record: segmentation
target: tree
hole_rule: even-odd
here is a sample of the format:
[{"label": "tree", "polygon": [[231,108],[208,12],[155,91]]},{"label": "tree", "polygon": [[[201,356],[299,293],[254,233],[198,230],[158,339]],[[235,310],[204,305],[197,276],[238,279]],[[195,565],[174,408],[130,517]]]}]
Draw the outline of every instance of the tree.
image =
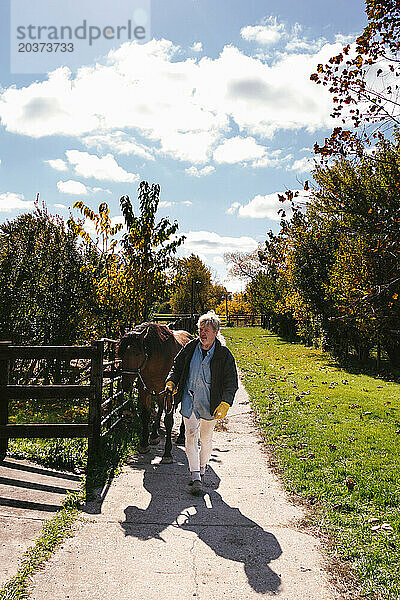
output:
[{"label": "tree", "polygon": [[399,198],[400,164],[400,135],[395,132],[393,142],[386,140],[378,141],[375,158],[365,155],[357,160],[339,159],[329,165],[318,165],[313,174],[319,187],[313,191],[310,201],[305,207],[294,207],[293,217],[288,221],[281,221],[281,231],[276,235],[270,234],[266,244],[265,260],[269,269],[273,268],[281,299],[276,302],[275,315],[283,307],[295,318],[298,333],[305,339],[316,341],[320,338],[339,354],[345,352],[347,346],[352,346],[362,359],[366,357],[371,347],[379,343],[384,347],[394,365],[400,365],[400,338],[398,328],[400,309],[398,302],[400,295],[400,202]]},{"label": "tree", "polygon": [[[400,366],[400,339],[397,334],[400,309],[398,302],[400,295],[400,201],[399,197],[400,165],[400,135],[395,132],[393,142],[384,139],[378,143],[375,157],[364,156],[356,163],[342,159],[330,167],[318,167],[313,175],[321,188],[315,193],[315,209],[325,216],[340,223],[341,234],[347,241],[344,249],[342,239],[334,267],[337,286],[341,293],[341,306],[346,319],[351,319],[370,335],[381,341],[393,363]],[[350,276],[344,278],[344,272],[349,272]],[[343,288],[348,281],[346,295]],[[355,255],[359,257],[356,261],[350,258]]]},{"label": "tree", "polygon": [[173,289],[170,302],[174,313],[177,314],[203,313],[207,310],[214,309],[220,303],[227,293],[226,289],[218,283],[213,283],[211,271],[196,254],[192,254],[186,258],[176,259],[174,267],[174,276]]},{"label": "tree", "polygon": [[96,311],[99,322],[98,326],[99,334],[111,337],[116,331],[118,322],[123,319],[124,299],[124,292],[127,287],[123,274],[120,260],[116,252],[118,240],[115,236],[122,229],[122,224],[118,223],[113,226],[111,221],[109,208],[106,202],[99,204],[98,214],[81,202],[80,200],[74,204],[74,208],[78,209],[84,217],[92,223],[97,237],[92,238],[84,227],[84,221],[76,221],[71,217],[68,222],[69,226],[76,234],[82,238],[88,251],[99,258],[94,264],[87,265],[86,269],[93,281],[96,291]]},{"label": "tree", "polygon": [[364,143],[381,136],[395,125],[400,126],[400,103],[398,99],[399,86],[398,79],[400,74],[398,53],[400,48],[400,5],[398,0],[366,0],[366,11],[368,23],[356,41],[355,50],[348,45],[337,55],[331,58],[326,65],[319,64],[316,73],[311,75],[311,80],[329,87],[335,106],[331,116],[341,118],[343,123],[350,122],[353,130],[336,127],[323,146],[315,145],[315,151],[323,156],[338,153],[355,152],[362,155]]},{"label": "tree", "polygon": [[94,307],[94,288],[86,267],[92,263],[92,257],[79,245],[76,234],[65,227],[65,223],[60,217],[49,214],[45,205],[40,206],[37,202],[33,213],[24,214],[11,221],[7,221],[0,226],[0,284],[2,291],[0,298],[0,329],[2,338],[11,340],[15,343],[48,344],[71,344],[85,340],[92,334],[92,311]]},{"label": "tree", "polygon": [[121,208],[127,231],[122,240],[122,256],[126,270],[133,284],[130,290],[130,299],[131,313],[128,325],[148,320],[152,306],[157,302],[165,300],[167,295],[166,272],[172,263],[172,259],[178,248],[184,242],[185,236],[177,237],[178,224],[175,220],[172,224],[166,217],[156,223],[156,214],[159,204],[160,186],[156,184],[149,185],[147,181],[142,181],[139,186],[139,215],[135,216],[131,202],[128,196],[122,196],[120,200]]},{"label": "tree", "polygon": [[181,236],[169,241],[176,233],[178,225],[175,221],[172,225],[166,217],[156,223],[156,212],[158,207],[160,187],[156,184],[150,185],[144,181],[139,186],[140,215],[135,216],[131,202],[128,196],[121,197],[120,201],[123,219],[127,230],[119,241],[118,236],[123,227],[122,223],[112,224],[109,208],[106,203],[101,203],[97,214],[81,202],[77,202],[74,206],[94,225],[96,236],[91,237],[85,229],[83,222],[75,222],[71,217],[70,225],[83,240],[87,247],[100,255],[96,268],[92,267],[92,276],[96,284],[98,315],[102,325],[102,330],[109,337],[116,334],[120,324],[130,327],[148,319],[153,303],[166,299],[166,270],[170,265],[172,256],[185,237]]},{"label": "tree", "polygon": [[[230,318],[237,315],[249,315],[252,313],[253,309],[251,304],[248,300],[246,293],[242,292],[238,292],[232,295],[234,296],[228,298],[227,304],[228,308],[228,314]],[[222,315],[226,315],[226,302],[222,301],[216,308],[217,314]]]},{"label": "tree", "polygon": [[249,281],[255,278],[260,273],[264,270],[260,260],[261,245],[259,248],[251,252],[240,252],[240,251],[224,253],[224,260],[226,264],[231,265],[228,273],[232,276]]}]

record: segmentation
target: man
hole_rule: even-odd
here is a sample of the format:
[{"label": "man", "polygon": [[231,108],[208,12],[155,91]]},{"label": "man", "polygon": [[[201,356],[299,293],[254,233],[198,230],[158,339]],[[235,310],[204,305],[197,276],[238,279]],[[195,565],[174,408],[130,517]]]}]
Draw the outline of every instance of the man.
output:
[{"label": "man", "polygon": [[[199,337],[186,344],[176,356],[171,370],[167,378],[166,389],[175,395],[175,404],[181,403],[181,413],[184,419],[185,427],[185,448],[192,477],[191,484],[191,494],[196,495],[201,495],[203,490],[203,478],[212,450],[212,437],[216,419],[223,419],[233,402],[235,394],[238,388],[238,376],[234,358],[226,346],[222,346],[217,336],[220,326],[220,321],[215,312],[211,311],[198,319]],[[200,449],[198,442],[200,438]]]}]

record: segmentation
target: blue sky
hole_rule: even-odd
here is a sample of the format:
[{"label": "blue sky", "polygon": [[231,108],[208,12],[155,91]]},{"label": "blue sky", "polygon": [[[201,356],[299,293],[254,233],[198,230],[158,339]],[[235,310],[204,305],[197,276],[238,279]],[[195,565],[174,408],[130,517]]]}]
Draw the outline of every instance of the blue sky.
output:
[{"label": "blue sky", "polygon": [[[82,200],[94,209],[106,200],[115,219],[119,214],[119,196],[129,194],[136,206],[137,184],[143,179],[161,184],[160,215],[179,220],[180,229],[187,237],[183,253],[197,252],[232,292],[241,287],[235,280],[226,280],[223,252],[237,250],[250,251],[265,239],[267,230],[279,228],[277,193],[287,189],[301,189],[305,179],[309,179],[313,144],[328,135],[333,124],[330,118],[331,99],[326,90],[308,81],[317,64],[338,52],[345,43],[352,42],[365,24],[364,3],[359,0],[249,0],[153,0],[151,4],[151,41],[145,44],[126,43],[87,67],[71,71],[63,67],[52,73],[18,75],[10,73],[10,3],[3,1],[0,10],[0,220],[6,220],[32,208],[32,202],[38,192],[51,211],[66,217],[75,200]],[[97,6],[109,5],[109,0],[98,0]]]}]

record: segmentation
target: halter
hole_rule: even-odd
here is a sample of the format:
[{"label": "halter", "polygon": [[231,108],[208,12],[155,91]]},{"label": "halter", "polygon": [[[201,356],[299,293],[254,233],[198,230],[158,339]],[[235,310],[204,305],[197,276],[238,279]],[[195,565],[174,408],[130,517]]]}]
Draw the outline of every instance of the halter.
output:
[{"label": "halter", "polygon": [[[135,369],[128,369],[120,370],[120,373],[130,375],[137,376],[141,382],[145,391],[150,391],[144,382],[143,377],[141,371],[144,367],[149,357],[147,353],[144,353],[144,358],[141,364]],[[172,414],[175,408],[174,403],[171,397],[171,406],[170,410],[167,410],[167,394],[171,394],[171,392],[164,390],[157,395],[160,396],[164,396],[164,410],[166,415]]]},{"label": "halter", "polygon": [[135,369],[125,369],[120,371],[121,374],[126,374],[136,376],[139,378],[142,384],[145,391],[149,391],[143,379],[141,371],[144,367],[149,357],[148,357],[147,353],[144,353],[144,358],[141,364]]}]

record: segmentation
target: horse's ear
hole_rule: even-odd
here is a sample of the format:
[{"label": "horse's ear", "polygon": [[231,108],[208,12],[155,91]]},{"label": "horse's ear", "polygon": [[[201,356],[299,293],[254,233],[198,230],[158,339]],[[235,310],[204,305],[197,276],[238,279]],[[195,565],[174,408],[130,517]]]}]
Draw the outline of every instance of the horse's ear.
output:
[{"label": "horse's ear", "polygon": [[125,327],[123,325],[119,324],[119,329],[120,337],[123,337],[125,335],[126,331]]}]

